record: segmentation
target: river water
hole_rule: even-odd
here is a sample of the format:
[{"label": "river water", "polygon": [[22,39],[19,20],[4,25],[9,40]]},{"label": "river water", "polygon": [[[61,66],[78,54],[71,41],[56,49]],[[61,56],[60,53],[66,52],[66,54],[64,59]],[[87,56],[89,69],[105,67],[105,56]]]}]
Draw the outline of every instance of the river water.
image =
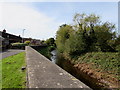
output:
[{"label": "river water", "polygon": [[56,63],[57,57],[57,52],[58,51],[54,50],[52,51],[51,52],[52,56],[50,57],[52,58],[50,58],[53,63]]},{"label": "river water", "polygon": [[50,53],[52,54],[51,58],[50,58],[52,62],[56,64],[65,70],[70,73],[74,73],[74,71],[71,64],[68,62],[67,63],[67,59],[66,61],[63,57],[59,56],[58,55],[56,50],[54,50]]}]

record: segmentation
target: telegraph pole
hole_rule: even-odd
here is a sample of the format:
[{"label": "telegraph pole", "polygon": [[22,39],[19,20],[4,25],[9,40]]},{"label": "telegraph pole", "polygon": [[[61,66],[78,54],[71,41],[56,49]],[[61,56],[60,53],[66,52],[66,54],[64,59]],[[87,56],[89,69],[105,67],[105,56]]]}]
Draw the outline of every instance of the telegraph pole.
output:
[{"label": "telegraph pole", "polygon": [[22,38],[22,43],[24,43],[24,31],[27,29],[23,29]]}]

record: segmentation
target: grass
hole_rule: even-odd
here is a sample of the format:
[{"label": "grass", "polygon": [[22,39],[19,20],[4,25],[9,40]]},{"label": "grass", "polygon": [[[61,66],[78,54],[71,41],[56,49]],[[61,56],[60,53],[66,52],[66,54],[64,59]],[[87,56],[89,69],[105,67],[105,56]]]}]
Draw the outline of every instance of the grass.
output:
[{"label": "grass", "polygon": [[25,52],[22,52],[20,53],[16,55],[15,55],[2,59],[2,88],[25,88],[26,86],[26,70],[23,71],[21,70],[22,66],[26,66],[25,61]]},{"label": "grass", "polygon": [[49,59],[50,59],[51,55],[49,49],[49,47],[43,47],[39,50],[37,51],[40,53]]},{"label": "grass", "polygon": [[119,77],[120,71],[119,73],[120,68],[120,64],[119,61],[120,63],[120,58],[119,53],[105,52],[90,52],[92,53],[87,53],[84,55],[79,57],[79,59],[75,62],[84,63],[94,63],[94,66],[97,68],[101,68],[102,70],[111,74],[113,74],[117,77],[116,78],[120,80],[120,75]]}]

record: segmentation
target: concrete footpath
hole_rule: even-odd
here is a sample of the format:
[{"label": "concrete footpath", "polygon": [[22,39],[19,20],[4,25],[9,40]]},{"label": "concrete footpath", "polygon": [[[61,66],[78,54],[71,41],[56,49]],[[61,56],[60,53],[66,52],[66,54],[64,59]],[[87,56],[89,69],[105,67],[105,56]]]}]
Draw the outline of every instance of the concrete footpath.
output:
[{"label": "concrete footpath", "polygon": [[28,88],[84,88],[86,90],[86,89],[90,89],[90,88],[68,73],[64,70],[60,68],[60,67],[53,63],[45,57],[32,48],[28,46],[26,48],[26,54],[27,68],[28,78],[27,76],[28,82]]}]

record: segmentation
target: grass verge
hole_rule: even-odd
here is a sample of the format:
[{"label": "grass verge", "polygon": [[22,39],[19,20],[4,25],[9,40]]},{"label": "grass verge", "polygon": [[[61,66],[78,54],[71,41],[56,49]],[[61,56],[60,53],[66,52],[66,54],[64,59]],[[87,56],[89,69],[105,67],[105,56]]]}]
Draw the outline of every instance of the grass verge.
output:
[{"label": "grass verge", "polygon": [[49,59],[50,59],[51,55],[50,50],[49,52],[49,47],[44,47],[39,50],[37,50],[37,51]]},{"label": "grass verge", "polygon": [[113,75],[113,77],[114,77],[120,81],[120,65],[119,61],[120,63],[120,58],[119,53],[115,52],[117,53],[107,52],[93,52],[89,53],[85,53],[87,54],[81,56],[76,60],[73,62],[82,64],[83,63],[92,64],[92,67],[96,69],[100,69],[100,72],[105,72],[109,74],[109,75]]},{"label": "grass verge", "polygon": [[[120,65],[119,60],[120,62],[120,56],[118,52],[113,52],[115,53],[111,52],[90,52],[83,55],[77,57],[79,58],[72,58],[68,55],[67,54],[65,55],[64,53],[64,57],[69,60],[70,60],[71,63],[75,65],[73,66],[78,70],[76,71],[84,73],[83,74],[83,78],[86,75],[85,79],[89,82],[87,83],[94,83],[90,85],[95,85],[95,87],[106,88],[119,88],[120,84]],[[93,86],[90,87],[94,88]]]},{"label": "grass verge", "polygon": [[25,52],[22,52],[20,53],[16,55],[15,55],[2,59],[2,88],[25,88],[26,86],[26,70],[21,71],[23,70],[20,69],[24,66],[26,66],[25,61]]}]

